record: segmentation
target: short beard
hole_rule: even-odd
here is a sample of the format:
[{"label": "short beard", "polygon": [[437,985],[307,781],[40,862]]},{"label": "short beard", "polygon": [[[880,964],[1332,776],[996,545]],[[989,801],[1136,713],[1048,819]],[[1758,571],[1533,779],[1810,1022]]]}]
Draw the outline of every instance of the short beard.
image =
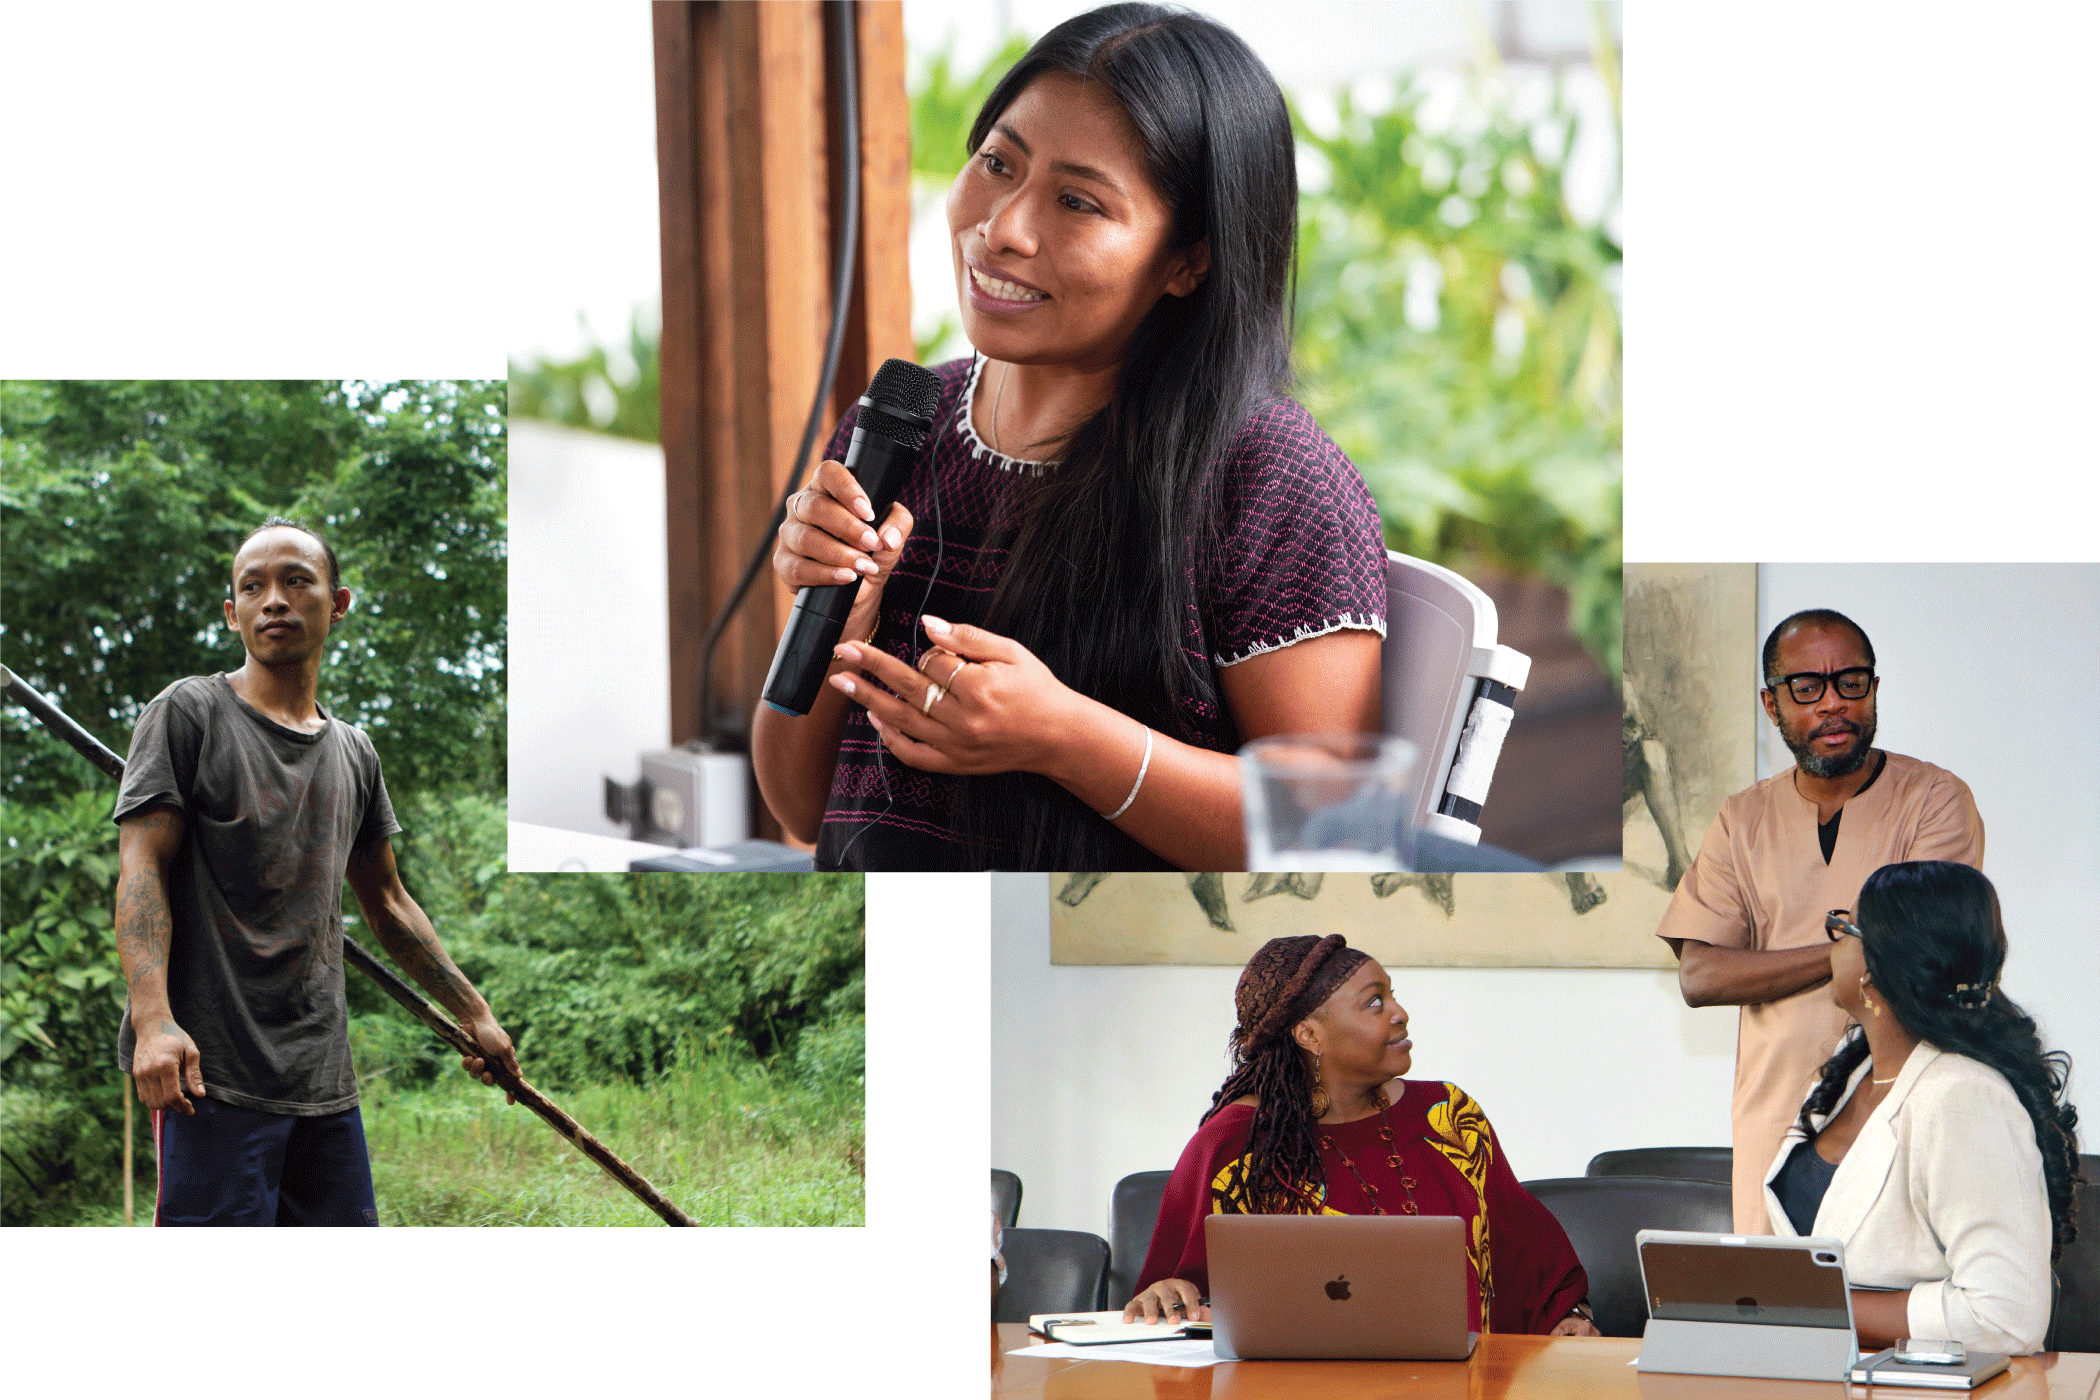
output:
[{"label": "short beard", "polygon": [[1871,753],[1876,730],[1875,720],[1870,718],[1860,725],[1855,744],[1849,750],[1836,754],[1823,754],[1813,751],[1812,740],[1797,744],[1781,729],[1782,738],[1794,755],[1800,769],[1811,777],[1822,779],[1840,778],[1859,771]]}]

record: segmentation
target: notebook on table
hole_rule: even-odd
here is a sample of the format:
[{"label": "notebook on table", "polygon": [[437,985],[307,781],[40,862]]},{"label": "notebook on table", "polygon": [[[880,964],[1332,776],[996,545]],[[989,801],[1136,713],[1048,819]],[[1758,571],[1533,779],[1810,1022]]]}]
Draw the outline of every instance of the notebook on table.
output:
[{"label": "notebook on table", "polygon": [[1220,1215],[1205,1218],[1213,1341],[1219,1356],[1229,1359],[1347,1359],[1462,1360],[1470,1355],[1477,1336],[1469,1330],[1465,1221],[1445,1216]]},{"label": "notebook on table", "polygon": [[1851,1372],[1851,1380],[1857,1384],[1960,1390],[1972,1389],[2009,1368],[2011,1358],[2005,1354],[1969,1351],[1963,1360],[1936,1364],[1896,1362],[1897,1348],[1888,1348],[1858,1359]]}]

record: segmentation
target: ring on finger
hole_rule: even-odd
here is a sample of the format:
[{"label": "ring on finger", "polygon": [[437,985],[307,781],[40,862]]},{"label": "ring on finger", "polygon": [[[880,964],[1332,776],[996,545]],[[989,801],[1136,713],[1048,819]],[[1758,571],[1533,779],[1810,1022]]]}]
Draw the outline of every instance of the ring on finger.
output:
[{"label": "ring on finger", "polygon": [[934,705],[945,696],[946,692],[945,688],[938,684],[930,683],[927,687],[922,705],[922,713],[929,714]]},{"label": "ring on finger", "polygon": [[954,660],[957,664],[946,679],[940,683],[945,690],[952,690],[957,676],[970,662],[966,659],[935,649],[930,649],[922,654],[915,665],[920,672],[930,677],[929,664],[937,658],[944,657]]}]

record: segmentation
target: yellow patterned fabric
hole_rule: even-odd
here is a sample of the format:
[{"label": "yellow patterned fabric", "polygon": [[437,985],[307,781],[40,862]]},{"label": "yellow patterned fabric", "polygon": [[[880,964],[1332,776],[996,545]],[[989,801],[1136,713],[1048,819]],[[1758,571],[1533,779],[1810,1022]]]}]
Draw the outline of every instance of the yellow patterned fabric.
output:
[{"label": "yellow patterned fabric", "polygon": [[1493,1296],[1487,1182],[1494,1151],[1489,1123],[1479,1105],[1455,1085],[1445,1082],[1446,1101],[1431,1106],[1426,1117],[1435,1136],[1427,1140],[1468,1180],[1478,1197],[1478,1209],[1474,1216],[1468,1245],[1480,1292],[1481,1333],[1489,1332],[1490,1301]]},{"label": "yellow patterned fabric", "polygon": [[[1259,1213],[1248,1203],[1245,1190],[1245,1178],[1251,1167],[1251,1157],[1244,1156],[1226,1163],[1216,1174],[1210,1185],[1210,1214],[1238,1214]],[[1302,1204],[1318,1203],[1318,1209],[1296,1212],[1307,1214],[1340,1215],[1347,1213],[1326,1205],[1326,1188],[1300,1181],[1292,1193]]]}]

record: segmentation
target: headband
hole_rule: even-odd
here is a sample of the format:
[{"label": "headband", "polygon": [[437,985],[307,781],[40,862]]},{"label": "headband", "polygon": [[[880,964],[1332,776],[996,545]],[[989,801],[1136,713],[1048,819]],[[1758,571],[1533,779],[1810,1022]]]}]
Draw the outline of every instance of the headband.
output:
[{"label": "headband", "polygon": [[1303,935],[1269,940],[1250,960],[1239,979],[1235,998],[1239,1021],[1237,1040],[1242,1054],[1253,1051],[1315,1010],[1369,958],[1363,952],[1348,948],[1342,934],[1322,936]]}]

